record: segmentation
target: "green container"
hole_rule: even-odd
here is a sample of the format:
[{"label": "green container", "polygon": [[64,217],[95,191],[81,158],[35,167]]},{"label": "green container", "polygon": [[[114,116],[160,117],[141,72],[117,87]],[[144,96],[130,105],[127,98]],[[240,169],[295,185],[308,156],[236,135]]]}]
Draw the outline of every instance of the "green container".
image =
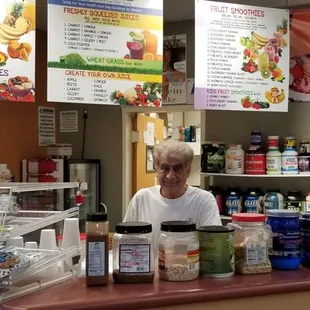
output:
[{"label": "green container", "polygon": [[235,274],[235,261],[234,254],[233,237],[234,229],[223,226],[204,226],[197,229],[199,235],[200,251],[200,275],[206,277],[212,277],[216,278],[229,277]]}]

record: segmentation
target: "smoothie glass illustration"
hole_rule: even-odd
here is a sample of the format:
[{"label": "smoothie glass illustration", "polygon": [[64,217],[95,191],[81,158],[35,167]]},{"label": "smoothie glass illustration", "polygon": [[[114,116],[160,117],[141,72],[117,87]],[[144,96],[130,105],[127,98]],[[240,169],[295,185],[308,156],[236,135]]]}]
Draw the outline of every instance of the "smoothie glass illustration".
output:
[{"label": "smoothie glass illustration", "polygon": [[141,43],[137,41],[132,41],[134,42],[127,42],[127,47],[129,50],[130,54],[130,58],[132,59],[143,60],[143,45]]},{"label": "smoothie glass illustration", "polygon": [[24,18],[25,18],[31,22],[31,29],[34,30],[36,25],[36,5],[35,0],[25,0],[24,3],[24,12],[23,14]]},{"label": "smoothie glass illustration", "polygon": [[143,34],[141,33],[130,32],[130,36],[132,37],[132,41],[135,42],[140,42],[142,44],[143,48],[143,52],[144,54],[145,46],[145,38]]}]

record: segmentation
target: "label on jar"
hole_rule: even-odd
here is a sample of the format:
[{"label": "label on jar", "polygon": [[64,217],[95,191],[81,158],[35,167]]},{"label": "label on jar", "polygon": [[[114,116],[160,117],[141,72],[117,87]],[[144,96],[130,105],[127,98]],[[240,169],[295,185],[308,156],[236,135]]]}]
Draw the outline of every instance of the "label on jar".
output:
[{"label": "label on jar", "polygon": [[198,271],[199,269],[199,243],[195,243],[195,244],[188,245],[187,250],[188,269],[190,271]]},{"label": "label on jar", "polygon": [[301,212],[302,210],[302,201],[284,201],[284,208],[291,211],[297,211]]},{"label": "label on jar", "polygon": [[105,250],[105,242],[88,242],[88,275],[91,276],[104,276],[105,274],[105,254],[104,256]]},{"label": "label on jar", "polygon": [[260,203],[260,199],[261,199],[259,195],[252,194],[250,195],[245,196],[244,205],[246,214],[247,213],[258,213],[260,210],[260,206],[259,208]]},{"label": "label on jar", "polygon": [[246,246],[246,259],[247,265],[251,265],[264,264],[267,262],[267,246],[266,242],[262,241],[263,242],[248,242]]},{"label": "label on jar", "polygon": [[230,215],[231,215],[235,213],[240,213],[241,211],[241,201],[240,196],[229,195],[228,197],[227,195],[226,202],[227,214]]},{"label": "label on jar", "polygon": [[270,173],[277,173],[281,174],[281,157],[279,156],[267,156],[267,162],[266,164],[267,174]]},{"label": "label on jar", "polygon": [[297,156],[293,155],[282,155],[282,172],[285,173],[298,173],[298,160]]},{"label": "label on jar", "polygon": [[119,273],[150,273],[150,266],[151,248],[150,244],[120,244],[119,249]]},{"label": "label on jar", "polygon": [[273,233],[273,245],[270,254],[272,256],[296,257],[300,257],[301,246],[301,235],[300,231],[295,231],[291,232]]}]

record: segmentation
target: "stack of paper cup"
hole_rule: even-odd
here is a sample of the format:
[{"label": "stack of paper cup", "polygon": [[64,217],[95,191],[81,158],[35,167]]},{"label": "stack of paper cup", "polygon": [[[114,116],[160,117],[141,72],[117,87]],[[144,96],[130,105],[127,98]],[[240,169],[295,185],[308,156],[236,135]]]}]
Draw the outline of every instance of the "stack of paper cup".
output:
[{"label": "stack of paper cup", "polygon": [[[54,229],[43,229],[42,231],[41,229],[39,249],[49,250],[53,250],[57,249],[56,240],[56,234]],[[55,264],[51,266],[46,268],[44,271],[40,272],[40,276],[45,277],[53,277],[57,275],[58,271],[58,263],[55,263]]]},{"label": "stack of paper cup", "polygon": [[54,229],[43,229],[45,230],[41,230],[40,241],[40,249],[47,249],[52,250],[57,249],[56,238],[56,234]]},{"label": "stack of paper cup", "polygon": [[[80,238],[79,223],[79,219],[77,218],[66,218],[64,222],[64,229],[63,234],[62,247],[63,249],[67,249],[73,246],[76,246],[79,250],[80,248]],[[73,270],[73,259],[71,258],[66,260],[65,259],[64,268],[64,272],[70,271]],[[78,258],[73,258],[76,259]]]},{"label": "stack of paper cup", "polygon": [[24,247],[28,249],[38,249],[38,245],[37,242],[33,241],[33,242],[28,241],[30,242],[26,242]]},{"label": "stack of paper cup", "polygon": [[21,249],[24,245],[24,241],[22,236],[18,236],[20,237],[15,237],[7,239],[6,244],[6,246],[10,246],[21,247]]}]

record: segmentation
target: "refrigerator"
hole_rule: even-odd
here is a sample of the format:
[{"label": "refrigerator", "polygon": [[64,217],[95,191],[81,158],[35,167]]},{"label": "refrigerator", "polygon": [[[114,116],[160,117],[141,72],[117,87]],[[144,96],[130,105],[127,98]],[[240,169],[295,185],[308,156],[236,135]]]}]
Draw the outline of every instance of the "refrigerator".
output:
[{"label": "refrigerator", "polygon": [[[99,159],[90,159],[88,160],[76,159],[22,159],[22,182],[80,182],[80,190],[83,197],[83,202],[79,207],[80,232],[85,232],[85,225],[87,213],[92,212],[99,212],[100,207],[101,195],[100,191],[101,187],[101,165]],[[49,193],[53,198],[49,198],[55,202],[53,204],[43,205],[47,208],[61,211],[77,205],[76,192],[73,188],[66,190],[59,190]],[[38,203],[42,208],[42,204],[48,201],[44,199],[36,197],[27,197],[30,199],[25,199],[25,208],[36,210]]]}]

